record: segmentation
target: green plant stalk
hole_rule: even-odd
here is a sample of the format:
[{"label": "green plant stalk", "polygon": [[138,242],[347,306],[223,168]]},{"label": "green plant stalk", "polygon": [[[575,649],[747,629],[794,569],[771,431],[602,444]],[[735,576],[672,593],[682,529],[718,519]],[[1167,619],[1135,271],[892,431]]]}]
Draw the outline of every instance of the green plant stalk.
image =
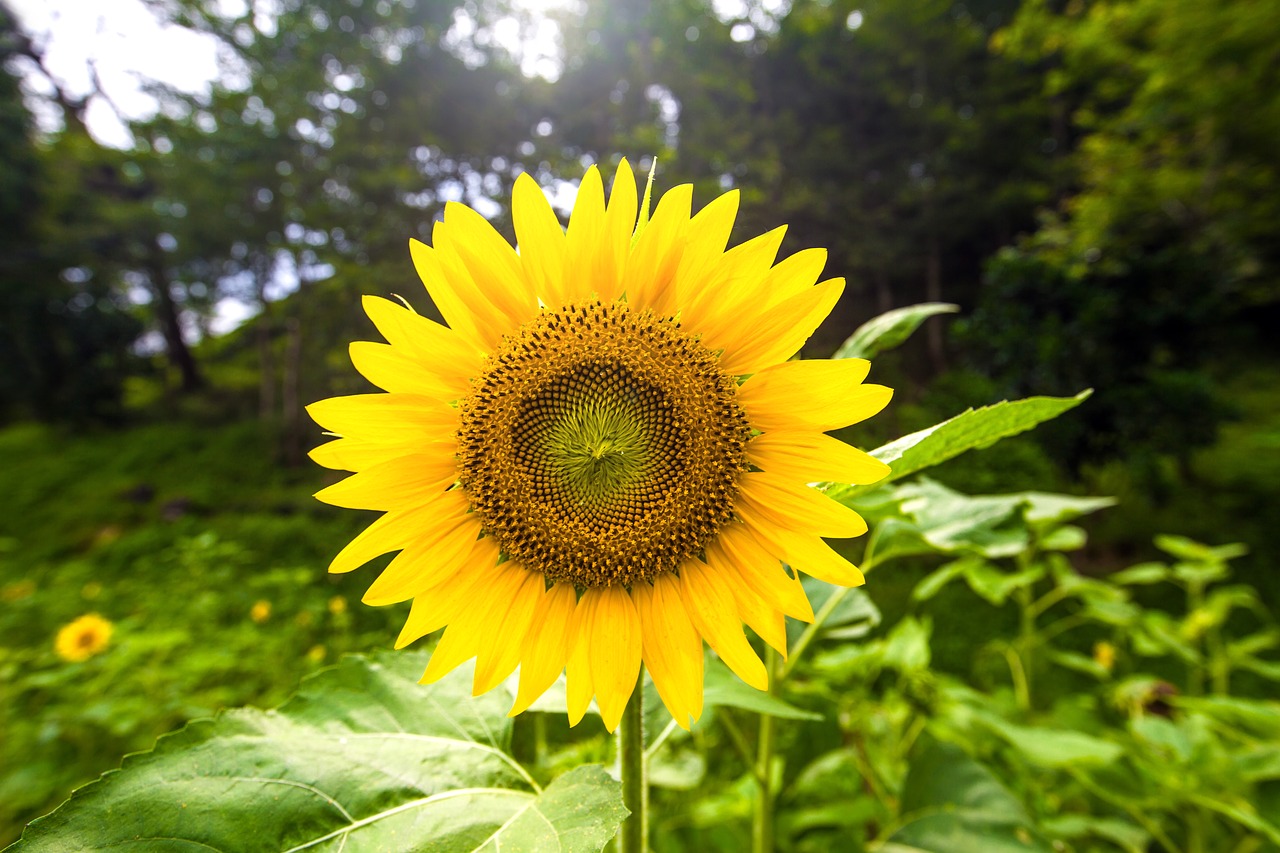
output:
[{"label": "green plant stalk", "polygon": [[754,777],[758,778],[758,768],[751,749],[741,728],[737,723],[734,716],[727,707],[716,708],[717,717],[723,722],[725,731],[729,734],[731,742],[734,746],[736,751]]},{"label": "green plant stalk", "polygon": [[[753,824],[753,853],[770,853],[773,849],[773,815],[776,792],[772,791],[772,766],[776,732],[776,719],[761,714],[757,744],[757,758],[754,767],[759,793]],[[785,665],[780,667],[775,649],[765,646],[765,665],[769,680],[768,693],[774,696],[780,695],[782,686],[810,645],[817,639],[825,622],[834,612],[848,592],[848,588],[838,588],[832,593],[794,646]],[[880,530],[878,525],[871,533],[864,552],[862,570],[865,576],[875,565],[874,556]]]},{"label": "green plant stalk", "polygon": [[547,750],[547,727],[546,714],[536,713],[533,715],[534,729],[534,762],[536,767],[541,767],[545,765]]},{"label": "green plant stalk", "polygon": [[1009,667],[1015,695],[1019,709],[1029,712],[1031,705],[1029,686],[1022,660],[1017,650],[1012,645],[1004,645],[1004,656]]},{"label": "green plant stalk", "polygon": [[[1188,663],[1188,694],[1192,696],[1200,696],[1204,694],[1205,659],[1203,633],[1197,632],[1194,636],[1194,647],[1200,658],[1199,662],[1193,661]],[[1187,590],[1187,610],[1188,618],[1196,618],[1204,602],[1204,587],[1200,582],[1193,580],[1188,583]]]},{"label": "green plant stalk", "polygon": [[[1023,670],[1023,698],[1025,702],[1024,710],[1028,711],[1032,708],[1034,683],[1033,670],[1033,657],[1036,640],[1036,615],[1032,590],[1026,586],[1021,586],[1014,592],[1020,611],[1018,648]],[[1031,562],[1024,552],[1017,557],[1017,566],[1020,573],[1028,570]]]},{"label": "green plant stalk", "polygon": [[[776,733],[776,718],[761,713],[757,746],[758,752],[756,767],[758,794],[753,823],[752,842],[752,853],[773,853],[774,805],[775,793],[772,788],[772,765]],[[777,653],[772,647],[766,646],[765,655],[765,665],[769,678],[769,695],[777,695],[779,682]]]},{"label": "green plant stalk", "polygon": [[1217,695],[1230,695],[1231,661],[1225,650],[1220,626],[1216,625],[1209,629],[1206,637],[1210,672],[1210,680],[1212,692]]},{"label": "green plant stalk", "polygon": [[[776,677],[779,688],[790,675],[809,646],[819,635],[825,622],[837,608],[850,589],[846,587],[840,587],[835,590],[816,614],[814,619],[802,634],[790,652],[788,660]],[[861,570],[865,577],[875,566],[875,549],[881,528],[877,526],[871,533],[864,554]],[[770,689],[772,693],[775,681],[771,671]]]},{"label": "green plant stalk", "polygon": [[618,850],[622,853],[647,853],[648,845],[648,794],[647,771],[643,726],[644,718],[644,669],[642,664],[636,686],[622,716],[618,729],[618,748],[624,804],[630,813],[623,823],[619,836]]}]

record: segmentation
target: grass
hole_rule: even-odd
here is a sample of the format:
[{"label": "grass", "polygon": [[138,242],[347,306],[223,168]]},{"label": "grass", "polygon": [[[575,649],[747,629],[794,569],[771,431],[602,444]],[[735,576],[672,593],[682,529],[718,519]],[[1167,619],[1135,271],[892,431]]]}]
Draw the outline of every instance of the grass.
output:
[{"label": "grass", "polygon": [[[74,788],[117,766],[124,753],[149,748],[157,736],[193,718],[243,704],[275,706],[293,691],[300,677],[345,653],[390,645],[405,608],[372,609],[358,603],[370,575],[329,576],[325,570],[330,558],[369,518],[327,509],[309,496],[323,484],[323,473],[311,467],[294,471],[271,465],[271,437],[253,422],[213,427],[171,421],[118,432],[71,433],[27,424],[0,432],[0,461],[11,485],[0,496],[0,757],[0,845],[17,837],[23,823],[57,805]],[[89,611],[99,613],[115,625],[107,652],[80,663],[61,661],[52,648],[59,628]]]}]

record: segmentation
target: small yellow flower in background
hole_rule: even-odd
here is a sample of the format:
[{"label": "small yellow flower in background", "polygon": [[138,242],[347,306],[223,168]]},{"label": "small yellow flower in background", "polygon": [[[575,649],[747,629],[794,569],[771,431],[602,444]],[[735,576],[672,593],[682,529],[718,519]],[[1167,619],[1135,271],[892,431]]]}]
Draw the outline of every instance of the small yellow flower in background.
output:
[{"label": "small yellow flower in background", "polygon": [[23,579],[6,584],[0,588],[0,601],[11,603],[19,601],[29,597],[36,592],[37,587],[34,581],[30,579]]},{"label": "small yellow flower in background", "polygon": [[1094,644],[1093,655],[1094,661],[1100,666],[1108,672],[1111,672],[1114,666],[1116,657],[1116,649],[1112,644],[1106,641],[1100,641]]},{"label": "small yellow flower in background", "polygon": [[118,525],[107,525],[97,531],[94,537],[94,546],[100,546],[110,544],[118,540],[123,534],[123,529]]},{"label": "small yellow flower in background", "polygon": [[323,661],[327,654],[327,648],[323,645],[314,645],[307,653],[308,660],[313,663],[319,663]]},{"label": "small yellow flower in background", "polygon": [[856,513],[806,484],[817,481],[871,484],[888,474],[887,465],[825,434],[877,414],[889,401],[891,389],[863,383],[871,365],[862,359],[789,361],[834,306],[845,285],[840,278],[816,283],[827,261],[824,249],[803,250],[775,264],[784,227],[725,250],[740,201],[734,190],[691,215],[692,186],[678,186],[663,195],[650,219],[641,219],[633,170],[623,160],[608,198],[594,166],[583,179],[566,231],[530,176],[516,180],[512,207],[518,254],[478,212],[452,202],[434,227],[431,247],[411,240],[412,259],[447,327],[381,297],[365,296],[364,309],[389,343],[356,342],[349,349],[357,370],[386,393],[333,398],[309,406],[311,417],[338,438],[311,451],[316,463],[355,474],[316,495],[331,505],[386,513],[337,554],[329,571],[348,572],[384,553],[400,551],[362,598],[375,606],[413,599],[397,648],[447,626],[422,679],[433,682],[474,656],[474,692],[487,691],[521,668],[513,714],[524,711],[566,670],[570,724],[580,721],[594,696],[607,729],[616,728],[644,662],[675,721],[685,728],[703,712],[703,639],[743,681],[765,690],[767,671],[743,632],[743,623],[785,654],[785,617],[814,618],[804,590],[782,564],[843,587],[862,584],[862,573],[822,540],[863,535],[868,527]]},{"label": "small yellow flower in background", "polygon": [[71,662],[83,661],[105,650],[109,644],[113,631],[113,624],[96,613],[90,613],[76,619],[59,630],[55,640],[55,652],[62,659]]},{"label": "small yellow flower in background", "polygon": [[329,598],[328,606],[329,612],[335,616],[343,614],[347,611],[348,605],[346,598],[340,595]]},{"label": "small yellow flower in background", "polygon": [[272,606],[270,602],[266,600],[258,600],[252,607],[249,614],[251,619],[258,624],[264,624],[269,618],[272,611]]}]

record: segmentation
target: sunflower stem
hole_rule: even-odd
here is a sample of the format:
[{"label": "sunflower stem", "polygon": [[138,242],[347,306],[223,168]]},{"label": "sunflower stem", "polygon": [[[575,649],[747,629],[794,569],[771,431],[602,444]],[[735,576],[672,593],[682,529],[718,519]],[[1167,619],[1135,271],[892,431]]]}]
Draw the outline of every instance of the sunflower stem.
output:
[{"label": "sunflower stem", "polygon": [[645,753],[643,725],[644,671],[642,664],[636,687],[624,710],[618,729],[618,747],[624,803],[630,813],[623,823],[618,844],[619,853],[647,853],[648,830],[647,817],[648,806],[647,757]]},{"label": "sunflower stem", "polygon": [[[760,717],[756,771],[758,794],[757,803],[753,821],[752,844],[753,853],[773,853],[773,842],[774,792],[772,788],[772,769],[776,730],[776,718],[763,713]],[[764,661],[769,678],[769,695],[777,695],[780,680],[777,654],[773,648],[766,646]]]}]

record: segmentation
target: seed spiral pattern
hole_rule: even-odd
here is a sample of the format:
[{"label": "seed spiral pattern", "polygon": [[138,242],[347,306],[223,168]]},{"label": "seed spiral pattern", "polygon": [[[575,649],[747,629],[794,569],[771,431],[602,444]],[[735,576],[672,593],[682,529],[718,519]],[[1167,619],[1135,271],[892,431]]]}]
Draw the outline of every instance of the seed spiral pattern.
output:
[{"label": "seed spiral pattern", "polygon": [[556,581],[568,581],[581,588],[632,583],[671,571],[690,556],[698,554],[732,516],[739,474],[747,469],[745,446],[752,430],[736,398],[736,381],[718,367],[718,357],[673,322],[619,303],[593,301],[543,313],[503,341],[460,404],[459,453],[460,483],[505,556]]}]

